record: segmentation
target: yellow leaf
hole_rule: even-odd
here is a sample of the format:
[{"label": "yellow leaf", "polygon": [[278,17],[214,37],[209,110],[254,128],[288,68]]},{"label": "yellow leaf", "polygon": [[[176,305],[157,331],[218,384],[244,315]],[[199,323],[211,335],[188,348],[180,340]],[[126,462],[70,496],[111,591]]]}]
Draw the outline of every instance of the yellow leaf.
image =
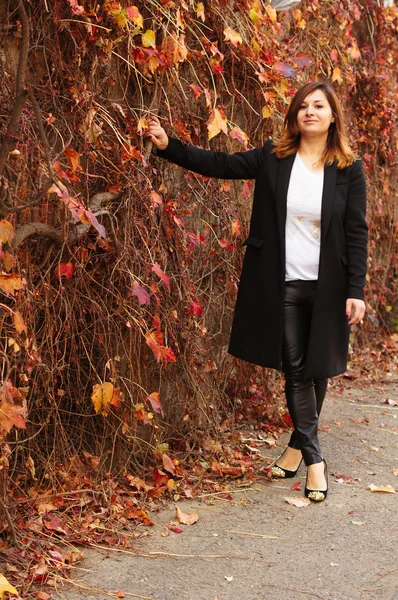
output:
[{"label": "yellow leaf", "polygon": [[11,253],[6,250],[4,253],[3,260],[4,266],[6,271],[10,271],[11,270],[13,266],[15,261],[15,257]]},{"label": "yellow leaf", "polygon": [[18,334],[23,332],[27,333],[27,327],[24,321],[22,314],[18,311],[17,311],[13,313],[14,326]]},{"label": "yellow leaf", "polygon": [[8,295],[14,295],[16,291],[20,290],[26,282],[20,278],[20,276],[16,273],[12,273],[8,274],[2,273],[4,274],[0,274],[0,288]]},{"label": "yellow leaf", "polygon": [[112,383],[106,382],[102,384],[95,384],[93,387],[93,392],[91,397],[96,413],[100,413],[100,410],[105,417],[108,413],[107,408],[112,400],[114,393],[114,387]]},{"label": "yellow leaf", "polygon": [[4,599],[4,593],[7,592],[14,595],[18,595],[18,593],[17,589],[8,582],[4,575],[0,573],[0,599]]},{"label": "yellow leaf", "polygon": [[270,4],[269,3],[266,7],[266,11],[272,23],[276,23],[277,21],[277,14],[275,8]]},{"label": "yellow leaf", "polygon": [[229,27],[224,28],[224,39],[229,41],[235,46],[239,45],[237,44],[242,44],[243,42],[241,35],[236,31]]},{"label": "yellow leaf", "polygon": [[140,134],[138,135],[142,135],[144,131],[148,128],[148,122],[146,118],[144,117],[143,117],[139,119],[137,127],[137,132]]},{"label": "yellow leaf", "polygon": [[256,10],[253,7],[249,12],[249,16],[254,25],[257,26],[260,24],[260,13]]},{"label": "yellow leaf", "polygon": [[332,82],[337,81],[340,85],[343,81],[343,79],[341,76],[341,70],[339,67],[335,66],[333,70],[332,78]]},{"label": "yellow leaf", "polygon": [[127,23],[127,19],[125,15],[121,12],[114,14],[114,17],[117,23],[120,27],[125,27]]},{"label": "yellow leaf", "polygon": [[262,109],[262,114],[263,118],[267,119],[268,118],[274,113],[273,109],[268,106],[264,106]]},{"label": "yellow leaf", "polygon": [[155,32],[152,30],[148,29],[143,35],[142,33],[142,42],[143,46],[147,48],[151,47],[155,49],[156,49],[156,43]]},{"label": "yellow leaf", "polygon": [[10,242],[14,237],[15,233],[13,225],[7,220],[4,219],[0,221],[0,242],[3,243]]},{"label": "yellow leaf", "polygon": [[15,342],[14,338],[10,337],[9,339],[8,337],[8,345],[9,347],[12,346],[15,353],[17,353],[20,351],[20,347],[16,341]]},{"label": "yellow leaf", "polygon": [[204,5],[203,2],[199,2],[197,5],[196,9],[196,13],[198,18],[202,18],[201,19],[204,23],[205,21]]},{"label": "yellow leaf", "polygon": [[221,110],[215,108],[211,110],[211,116],[207,122],[208,134],[209,140],[210,140],[217,135],[222,131],[227,135],[227,121],[224,114]]}]

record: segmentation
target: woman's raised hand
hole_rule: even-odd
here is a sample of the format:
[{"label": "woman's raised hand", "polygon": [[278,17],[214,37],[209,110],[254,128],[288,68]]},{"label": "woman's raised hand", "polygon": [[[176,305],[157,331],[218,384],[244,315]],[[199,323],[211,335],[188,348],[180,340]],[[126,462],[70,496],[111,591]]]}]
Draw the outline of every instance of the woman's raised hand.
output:
[{"label": "woman's raised hand", "polygon": [[161,125],[159,119],[156,117],[151,117],[148,123],[147,136],[152,143],[160,150],[164,150],[167,148],[169,140],[167,135],[165,131]]}]

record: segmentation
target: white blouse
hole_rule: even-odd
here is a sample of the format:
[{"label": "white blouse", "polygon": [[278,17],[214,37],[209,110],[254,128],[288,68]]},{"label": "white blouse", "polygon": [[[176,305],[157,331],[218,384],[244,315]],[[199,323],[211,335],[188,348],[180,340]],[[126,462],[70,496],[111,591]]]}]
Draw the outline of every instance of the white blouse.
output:
[{"label": "white blouse", "polygon": [[324,170],[311,171],[304,163],[297,152],[293,166],[290,179],[287,197],[286,237],[286,254],[285,277],[286,281],[297,280],[317,280],[319,267],[320,247],[321,208],[324,176]]}]

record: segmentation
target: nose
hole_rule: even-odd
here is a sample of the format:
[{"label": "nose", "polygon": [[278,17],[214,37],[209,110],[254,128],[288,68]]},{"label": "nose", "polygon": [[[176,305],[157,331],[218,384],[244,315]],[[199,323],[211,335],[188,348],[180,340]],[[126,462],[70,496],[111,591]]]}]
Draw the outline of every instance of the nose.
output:
[{"label": "nose", "polygon": [[306,111],[306,115],[312,115],[313,113],[313,107],[311,105],[307,105]]}]

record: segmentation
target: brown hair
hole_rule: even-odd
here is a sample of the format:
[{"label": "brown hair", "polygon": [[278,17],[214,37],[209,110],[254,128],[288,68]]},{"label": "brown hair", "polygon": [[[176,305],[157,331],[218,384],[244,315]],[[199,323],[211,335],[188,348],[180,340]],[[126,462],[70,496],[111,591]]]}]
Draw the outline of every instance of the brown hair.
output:
[{"label": "brown hair", "polygon": [[356,157],[349,144],[345,127],[343,113],[341,104],[332,86],[326,83],[315,81],[306,84],[298,90],[292,100],[285,118],[282,133],[278,140],[275,141],[274,148],[274,152],[278,158],[283,158],[292,154],[297,151],[300,143],[300,133],[297,123],[297,118],[298,112],[303,102],[307,96],[317,90],[321,90],[325,95],[331,107],[334,119],[329,128],[326,147],[320,159],[321,163],[331,165],[336,158],[338,168],[345,168],[353,163]]}]

